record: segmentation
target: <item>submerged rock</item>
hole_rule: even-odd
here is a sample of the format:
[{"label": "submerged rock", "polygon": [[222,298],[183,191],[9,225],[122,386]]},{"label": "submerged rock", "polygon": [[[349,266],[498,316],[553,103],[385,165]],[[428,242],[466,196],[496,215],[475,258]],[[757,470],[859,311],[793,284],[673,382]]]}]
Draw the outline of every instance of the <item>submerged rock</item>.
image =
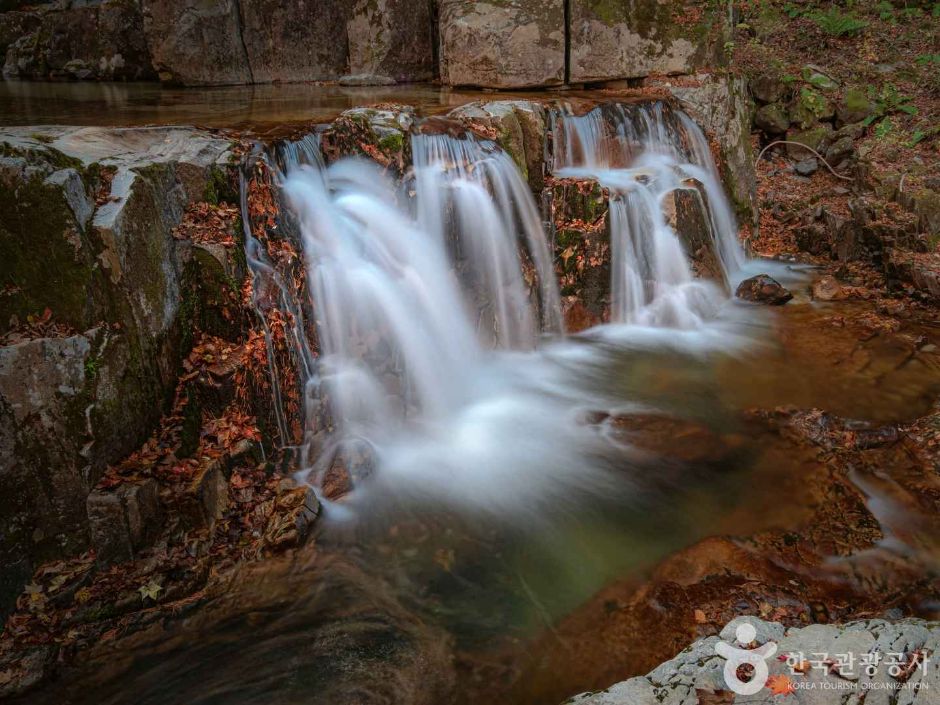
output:
[{"label": "submerged rock", "polygon": [[783,305],[793,298],[791,292],[768,275],[762,274],[742,281],[735,292],[736,297],[750,302],[772,305]]},{"label": "submerged rock", "polygon": [[842,300],[848,297],[848,294],[834,277],[830,276],[824,276],[813,284],[812,289],[813,298],[822,301],[829,301]]},{"label": "submerged rock", "polygon": [[565,14],[563,0],[506,0],[497,4],[469,2],[465,0],[442,0],[440,10],[440,52],[441,80],[445,85],[493,88],[516,88],[562,85],[565,79]]}]

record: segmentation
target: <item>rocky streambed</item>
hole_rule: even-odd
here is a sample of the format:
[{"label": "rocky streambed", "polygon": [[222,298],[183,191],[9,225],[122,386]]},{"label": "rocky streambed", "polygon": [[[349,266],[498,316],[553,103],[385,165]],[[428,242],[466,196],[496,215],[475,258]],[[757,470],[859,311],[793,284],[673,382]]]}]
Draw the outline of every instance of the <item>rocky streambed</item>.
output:
[{"label": "rocky streambed", "polygon": [[[303,402],[286,341],[297,319],[273,307],[259,313],[245,284],[244,225],[263,235],[269,255],[298,289],[305,285],[267,167],[248,157],[259,148],[241,133],[173,127],[113,128],[26,127],[0,129],[0,201],[4,214],[0,254],[9,267],[0,302],[4,330],[0,352],[0,476],[3,480],[0,606],[8,618],[0,644],[0,694],[28,702],[103,702],[212,701],[261,695],[276,702],[368,702],[552,702],[666,665],[585,702],[739,702],[720,685],[718,661],[708,653],[740,615],[756,615],[757,639],[793,651],[843,639],[868,652],[899,644],[907,668],[914,653],[932,654],[937,635],[933,624],[899,619],[936,617],[938,393],[940,377],[930,279],[896,229],[854,207],[851,218],[813,217],[833,243],[794,259],[820,268],[792,273],[790,303],[753,320],[765,342],[742,357],[634,350],[618,359],[613,383],[628,398],[666,407],[667,415],[630,411],[587,420],[641,451],[635,505],[595,516],[588,510],[541,545],[529,533],[459,521],[425,509],[406,519],[324,530],[319,499],[289,479],[297,459],[273,450],[300,442],[296,417]],[[568,331],[580,331],[610,319],[610,192],[595,181],[553,175],[553,100],[474,101],[432,121],[409,105],[351,109],[317,128],[324,159],[363,155],[400,178],[412,165],[410,137],[414,132],[471,132],[508,152],[543,208]],[[756,205],[750,115],[743,82],[705,75],[689,81],[656,83],[635,94],[572,95],[576,112],[611,103],[660,101],[687,110],[707,131],[739,216],[748,221]],[[667,209],[700,277],[715,277],[716,254],[678,198]],[[349,461],[332,466],[325,499],[340,500],[359,479]],[[926,688],[909,692],[917,705],[936,695]]]}]

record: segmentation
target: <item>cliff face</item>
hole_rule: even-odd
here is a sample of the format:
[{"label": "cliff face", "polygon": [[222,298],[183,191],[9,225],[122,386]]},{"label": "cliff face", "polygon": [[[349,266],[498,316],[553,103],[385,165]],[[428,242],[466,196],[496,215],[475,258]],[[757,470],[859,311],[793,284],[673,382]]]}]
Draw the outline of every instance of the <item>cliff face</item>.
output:
[{"label": "cliff face", "polygon": [[153,80],[185,85],[208,85],[349,80],[358,84],[441,80],[445,85],[502,88],[541,87],[632,78],[658,73],[687,73],[721,59],[723,15],[698,0],[596,2],[587,0],[491,0],[485,3],[462,0],[300,0],[292,3],[285,0],[61,0],[40,5],[6,4],[0,12],[0,53],[4,54],[3,75],[22,79]]}]

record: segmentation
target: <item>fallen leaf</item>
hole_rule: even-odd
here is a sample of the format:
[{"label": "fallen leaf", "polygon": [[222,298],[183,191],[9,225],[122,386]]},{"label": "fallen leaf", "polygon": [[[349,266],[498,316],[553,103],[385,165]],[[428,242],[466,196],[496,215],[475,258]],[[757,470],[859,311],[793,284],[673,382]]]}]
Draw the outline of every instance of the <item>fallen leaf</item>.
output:
[{"label": "fallen leaf", "polygon": [[150,599],[155,601],[162,590],[162,586],[153,579],[151,579],[147,584],[138,588],[138,592],[140,593],[142,600]]}]

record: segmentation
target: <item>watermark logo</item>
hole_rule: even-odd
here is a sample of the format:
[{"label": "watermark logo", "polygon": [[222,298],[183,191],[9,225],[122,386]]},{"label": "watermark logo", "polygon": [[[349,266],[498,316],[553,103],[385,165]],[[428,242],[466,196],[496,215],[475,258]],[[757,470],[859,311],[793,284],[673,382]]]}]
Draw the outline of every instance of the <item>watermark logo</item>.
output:
[{"label": "watermark logo", "polygon": [[[777,645],[769,642],[755,649],[739,648],[724,642],[720,642],[715,645],[715,652],[727,660],[723,670],[724,679],[732,692],[742,695],[752,695],[758,693],[765,685],[769,678],[769,668],[766,661],[776,653]],[[737,641],[741,646],[745,647],[752,643],[756,637],[756,630],[754,626],[748,623],[742,623],[736,629],[735,636]],[[753,670],[750,680],[742,680],[739,675],[739,669],[748,664]]]},{"label": "watermark logo", "polygon": [[916,691],[929,689],[929,684],[925,679],[927,663],[931,654],[926,648],[919,648],[909,652],[882,652],[874,649],[864,654],[811,652],[808,657],[802,652],[780,654],[776,660],[789,666],[789,675],[783,674],[770,675],[769,659],[779,650],[777,644],[769,641],[760,647],[749,649],[758,632],[752,624],[743,621],[735,628],[736,645],[723,642],[715,644],[715,652],[726,660],[723,669],[724,680],[731,691],[741,695],[755,695],[766,686],[773,695],[782,696],[794,693],[799,690],[849,690],[862,691],[877,690],[894,691],[907,690]]}]

